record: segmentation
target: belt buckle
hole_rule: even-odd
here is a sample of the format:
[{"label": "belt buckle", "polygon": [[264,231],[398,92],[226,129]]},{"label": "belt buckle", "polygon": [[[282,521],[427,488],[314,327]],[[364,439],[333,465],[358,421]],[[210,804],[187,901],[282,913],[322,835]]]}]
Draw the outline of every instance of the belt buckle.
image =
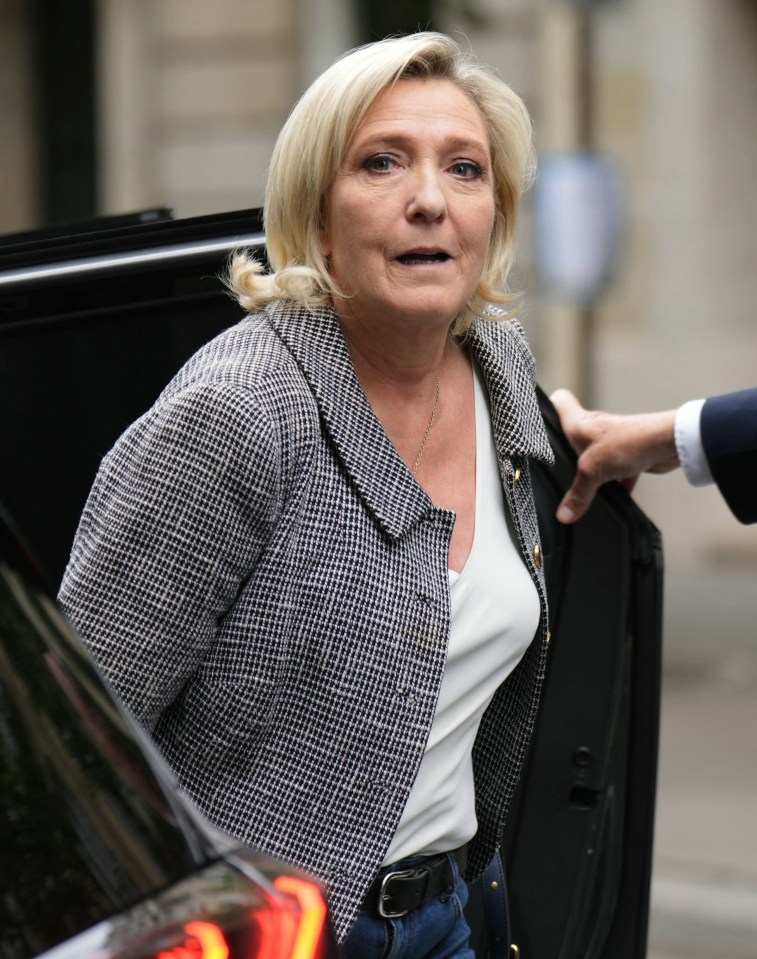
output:
[{"label": "belt buckle", "polygon": [[410,869],[393,871],[388,873],[382,878],[378,900],[378,912],[381,917],[389,919],[404,917],[409,911],[408,909],[396,912],[390,912],[385,909],[384,902],[390,898],[386,892],[386,888],[389,881],[396,878],[407,878],[411,877],[417,873],[417,869],[411,867]]}]

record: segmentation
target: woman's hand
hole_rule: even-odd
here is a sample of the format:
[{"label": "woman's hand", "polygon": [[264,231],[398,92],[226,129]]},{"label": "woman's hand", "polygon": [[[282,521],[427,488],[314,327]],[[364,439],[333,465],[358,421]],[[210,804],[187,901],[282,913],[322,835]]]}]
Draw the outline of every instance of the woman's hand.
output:
[{"label": "woman's hand", "polygon": [[572,485],[565,495],[557,511],[557,520],[570,524],[583,516],[593,501],[599,487],[608,481],[619,480],[630,492],[642,472],[659,473],[669,472],[680,465],[674,441],[675,411],[628,415],[619,415],[584,409],[574,395],[566,389],[558,389],[550,398],[558,413],[563,431],[578,456],[576,475]]}]

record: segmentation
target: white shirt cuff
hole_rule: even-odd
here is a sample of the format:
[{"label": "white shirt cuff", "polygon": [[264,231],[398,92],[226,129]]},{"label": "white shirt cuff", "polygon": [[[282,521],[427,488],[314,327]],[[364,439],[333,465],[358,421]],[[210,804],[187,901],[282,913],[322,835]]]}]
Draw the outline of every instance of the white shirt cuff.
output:
[{"label": "white shirt cuff", "polygon": [[714,482],[702,444],[700,426],[701,412],[706,400],[702,399],[687,402],[677,411],[674,430],[674,436],[677,453],[684,473],[689,483],[695,486],[704,486]]}]

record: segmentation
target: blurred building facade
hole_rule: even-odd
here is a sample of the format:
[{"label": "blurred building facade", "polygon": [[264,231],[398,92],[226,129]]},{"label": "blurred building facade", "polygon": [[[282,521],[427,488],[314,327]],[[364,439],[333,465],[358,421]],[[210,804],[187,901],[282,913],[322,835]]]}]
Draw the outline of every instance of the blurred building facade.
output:
[{"label": "blurred building facade", "polygon": [[[623,253],[614,283],[589,311],[554,301],[538,283],[529,203],[524,220],[516,281],[526,292],[526,322],[546,390],[569,384],[594,404],[620,410],[670,408],[689,398],[754,385],[757,365],[757,325],[752,315],[757,296],[757,194],[752,185],[753,156],[757,155],[757,8],[751,0],[583,0],[440,0],[426,3],[434,26],[460,38],[520,92],[533,114],[540,153],[592,148],[612,157],[624,185]],[[363,4],[353,0],[101,0],[0,0],[0,232],[17,232],[69,213],[117,213],[168,205],[180,217],[258,206],[262,201],[266,166],[278,130],[293,103],[312,78],[342,51],[367,38]],[[683,570],[713,563],[757,564],[757,540],[731,518],[715,491],[691,491],[680,476],[642,479],[638,494],[643,506],[663,530],[669,567]],[[67,164],[68,180],[56,176]]]}]

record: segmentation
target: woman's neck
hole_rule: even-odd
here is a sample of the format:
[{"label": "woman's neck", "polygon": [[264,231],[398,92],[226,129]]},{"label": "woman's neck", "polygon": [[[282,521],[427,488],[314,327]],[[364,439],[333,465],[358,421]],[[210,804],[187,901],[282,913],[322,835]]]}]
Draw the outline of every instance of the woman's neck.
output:
[{"label": "woman's neck", "polygon": [[409,322],[399,329],[390,322],[378,329],[355,318],[339,316],[345,341],[358,377],[365,388],[369,384],[382,388],[391,388],[410,395],[441,374],[451,350],[458,349],[450,335],[448,325],[439,323],[422,327]]}]

